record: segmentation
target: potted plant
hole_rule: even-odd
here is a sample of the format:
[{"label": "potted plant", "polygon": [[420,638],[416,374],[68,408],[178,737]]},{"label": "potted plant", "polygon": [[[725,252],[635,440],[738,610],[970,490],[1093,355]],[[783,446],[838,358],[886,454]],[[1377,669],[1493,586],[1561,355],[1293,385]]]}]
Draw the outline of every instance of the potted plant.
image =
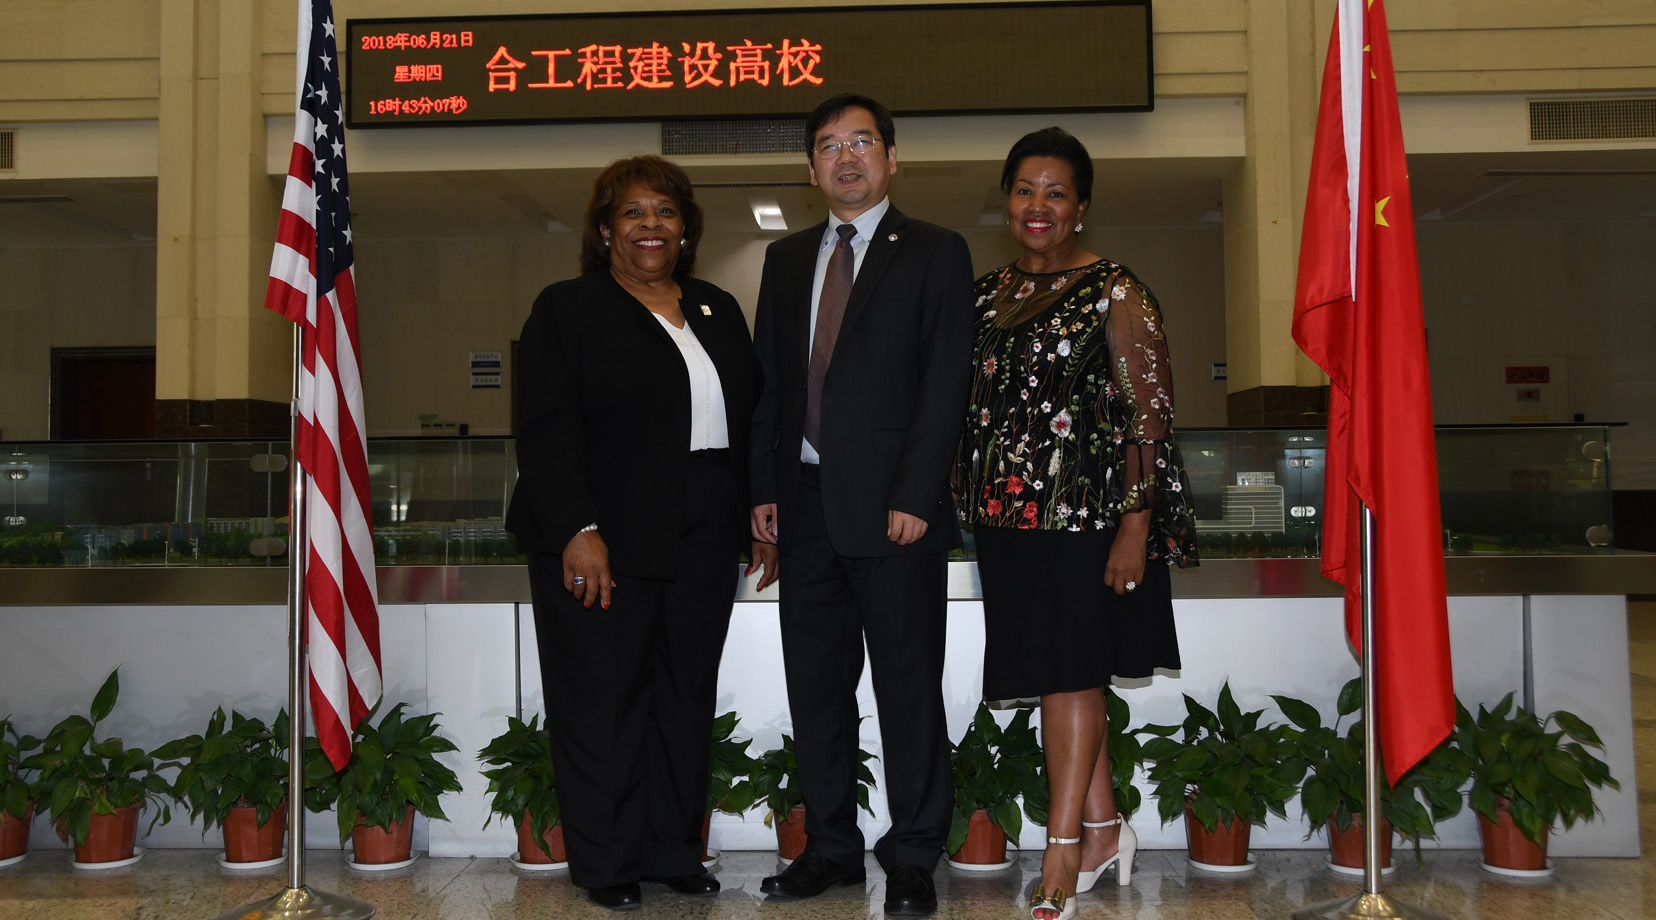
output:
[{"label": "potted plant", "polygon": [[739,716],[734,710],[717,717],[711,726],[709,788],[702,829],[704,863],[714,856],[708,847],[711,815],[715,810],[738,816],[744,815],[755,803],[755,792],[751,775],[756,761],[748,752],[752,739],[737,742],[732,737],[739,722]]},{"label": "potted plant", "polygon": [[31,736],[18,736],[10,719],[0,719],[0,866],[22,859],[28,852],[28,838],[33,812],[33,797],[30,784],[24,779],[22,762],[26,754],[40,747],[40,740]]},{"label": "potted plant", "polygon": [[[805,812],[802,796],[798,789],[798,768],[794,742],[790,735],[783,733],[780,748],[765,752],[758,758],[751,776],[755,803],[766,808],[765,824],[776,828],[781,859],[790,861],[803,852],[807,842],[804,826]],[[875,755],[859,748],[858,783],[858,804],[873,817],[869,791],[876,784],[868,763]]]},{"label": "potted plant", "polygon": [[1145,758],[1153,764],[1148,777],[1154,785],[1163,825],[1184,813],[1191,861],[1201,867],[1248,867],[1247,847],[1250,825],[1264,822],[1269,812],[1286,818],[1284,805],[1295,793],[1306,769],[1306,761],[1281,725],[1260,726],[1263,710],[1242,713],[1226,683],[1219,693],[1217,711],[1210,711],[1185,694],[1187,718],[1179,725],[1148,725],[1139,731],[1154,736],[1142,746]]},{"label": "potted plant", "polygon": [[[1332,867],[1359,870],[1365,868],[1364,816],[1365,812],[1364,720],[1356,720],[1341,734],[1338,721],[1356,712],[1362,705],[1361,679],[1356,677],[1344,684],[1336,700],[1337,718],[1334,726],[1322,726],[1318,710],[1303,701],[1277,694],[1272,697],[1295,727],[1288,732],[1307,764],[1309,770],[1300,790],[1300,804],[1309,824],[1307,839],[1320,828],[1326,828]],[[1421,838],[1435,836],[1435,822],[1458,815],[1463,801],[1460,790],[1469,773],[1470,764],[1459,750],[1446,742],[1409,770],[1394,787],[1381,782],[1381,865],[1389,868],[1393,830],[1414,843],[1418,862]]]},{"label": "potted plant", "polygon": [[447,820],[438,800],[442,793],[461,791],[457,775],[437,760],[435,754],[459,750],[451,741],[437,734],[436,713],[404,720],[404,703],[395,704],[382,718],[377,728],[364,719],[355,731],[351,755],[345,767],[336,773],[314,737],[306,739],[307,806],[317,810],[336,806],[341,843],[351,838],[356,864],[377,865],[405,862],[411,858],[412,818],[415,811],[432,818]]},{"label": "potted plant", "polygon": [[63,718],[43,739],[39,752],[23,759],[23,767],[40,771],[34,790],[36,800],[51,817],[61,837],[73,840],[77,864],[119,863],[134,858],[138,814],[152,799],[159,807],[149,826],[170,820],[170,810],[162,797],[170,791],[167,781],[159,775],[154,757],[140,748],[126,748],[120,738],[96,739],[96,726],[114,709],[119,693],[118,668],[111,673],[94,696],[88,716],[76,714]]},{"label": "potted plant", "polygon": [[222,828],[225,864],[265,863],[281,859],[286,827],[289,718],[284,709],[277,714],[273,727],[232,710],[227,730],[225,712],[219,707],[210,718],[205,733],[171,741],[154,751],[154,756],[164,761],[158,768],[178,767],[179,771],[172,785],[174,799],[188,806],[190,817],[202,821],[204,835],[209,828]]},{"label": "potted plant", "polygon": [[1029,724],[1031,710],[1021,708],[1003,730],[984,703],[980,703],[972,722],[959,741],[952,745],[950,761],[953,779],[954,809],[945,848],[952,864],[968,867],[981,866],[997,867],[1005,864],[1007,839],[1017,840],[1021,832],[1023,815],[1018,798],[1040,796],[1046,792],[1042,751],[1034,729]]},{"label": "potted plant", "polygon": [[513,822],[518,836],[517,861],[530,865],[557,866],[567,862],[549,735],[540,725],[538,714],[527,723],[509,716],[507,730],[490,741],[478,754],[478,759],[492,768],[481,772],[489,780],[490,812],[484,827],[497,816]]},{"label": "potted plant", "polygon": [[1549,828],[1561,820],[1567,829],[1578,820],[1589,819],[1597,812],[1592,790],[1608,786],[1620,789],[1605,763],[1588,752],[1587,747],[1604,749],[1595,729],[1573,714],[1560,709],[1543,718],[1515,705],[1510,692],[1491,710],[1480,705],[1476,719],[1457,701],[1456,745],[1471,758],[1470,806],[1478,815],[1486,867],[1511,871],[1546,872]]}]

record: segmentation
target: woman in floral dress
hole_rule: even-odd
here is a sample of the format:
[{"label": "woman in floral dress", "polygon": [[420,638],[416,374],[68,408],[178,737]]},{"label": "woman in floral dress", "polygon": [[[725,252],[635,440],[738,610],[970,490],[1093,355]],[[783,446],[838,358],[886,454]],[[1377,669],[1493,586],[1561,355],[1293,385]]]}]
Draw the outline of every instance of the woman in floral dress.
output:
[{"label": "woman in floral dress", "polygon": [[1148,288],[1129,269],[1082,249],[1078,235],[1091,199],[1092,163],[1082,143],[1057,127],[1020,138],[1006,160],[1001,183],[1009,195],[1007,225],[1024,250],[1019,260],[978,279],[974,382],[957,465],[960,513],[975,533],[986,621],[984,696],[989,699],[1039,698],[1051,803],[1048,846],[1030,909],[1031,920],[1069,920],[1076,911],[1073,895],[1089,890],[1106,869],[1116,865],[1118,884],[1128,884],[1137,840],[1115,806],[1108,760],[1105,688],[1113,676],[1148,677],[1158,668],[1180,668],[1168,566],[1196,564],[1194,523],[1182,463],[1173,439],[1172,376],[1160,309]]}]

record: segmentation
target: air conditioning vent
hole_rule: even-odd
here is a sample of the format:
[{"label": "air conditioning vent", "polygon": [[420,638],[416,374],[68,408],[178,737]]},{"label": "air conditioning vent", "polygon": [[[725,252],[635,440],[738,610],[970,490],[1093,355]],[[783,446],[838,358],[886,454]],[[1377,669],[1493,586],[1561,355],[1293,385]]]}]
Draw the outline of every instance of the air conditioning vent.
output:
[{"label": "air conditioning vent", "polygon": [[804,121],[796,119],[770,120],[671,122],[662,124],[662,154],[669,156],[700,155],[785,154],[805,154]]},{"label": "air conditioning vent", "polygon": [[1530,141],[1588,141],[1656,138],[1656,96],[1565,100],[1530,100],[1529,105]]},{"label": "air conditioning vent", "polygon": [[14,171],[16,167],[15,162],[16,134],[15,130],[0,130],[0,171]]}]

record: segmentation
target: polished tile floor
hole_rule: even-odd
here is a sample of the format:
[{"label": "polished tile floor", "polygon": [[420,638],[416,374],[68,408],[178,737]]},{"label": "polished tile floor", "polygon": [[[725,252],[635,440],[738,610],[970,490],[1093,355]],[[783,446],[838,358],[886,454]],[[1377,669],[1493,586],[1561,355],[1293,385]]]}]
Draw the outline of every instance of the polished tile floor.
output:
[{"label": "polished tile floor", "polygon": [[[96,874],[74,872],[60,852],[39,852],[20,865],[0,870],[0,920],[114,920],[209,920],[245,901],[275,893],[285,882],[285,869],[258,875],[225,872],[207,850],[154,850],[137,867]],[[1423,867],[1405,858],[1384,890],[1397,899],[1463,920],[1527,920],[1531,918],[1638,920],[1656,913],[1656,793],[1641,791],[1640,805],[1644,855],[1641,859],[1559,859],[1555,877],[1542,883],[1504,880],[1483,872],[1473,851],[1427,851]],[[1258,851],[1259,870],[1242,877],[1214,876],[1189,868],[1180,850],[1143,851],[1126,889],[1107,884],[1081,898],[1078,919],[1196,920],[1286,918],[1302,906],[1358,893],[1361,884],[1331,875],[1319,850]],[[383,920],[499,920],[556,917],[605,919],[610,913],[591,904],[559,873],[542,877],[516,871],[503,859],[423,859],[393,875],[371,876],[348,869],[337,851],[307,853],[307,880],[313,887],[368,900]],[[714,868],[725,888],[717,898],[684,898],[659,887],[645,887],[645,909],[633,915],[638,920],[868,920],[881,915],[884,883],[871,857],[867,889],[838,889],[805,903],[769,901],[758,892],[761,878],[778,870],[774,853],[731,852]],[[1039,854],[1025,853],[1011,868],[995,873],[964,873],[940,867],[937,877],[941,906],[937,917],[967,920],[1016,920],[1039,871]],[[1640,776],[1656,776],[1656,741],[1646,732],[1656,724],[1656,603],[1630,604],[1634,708]]]}]

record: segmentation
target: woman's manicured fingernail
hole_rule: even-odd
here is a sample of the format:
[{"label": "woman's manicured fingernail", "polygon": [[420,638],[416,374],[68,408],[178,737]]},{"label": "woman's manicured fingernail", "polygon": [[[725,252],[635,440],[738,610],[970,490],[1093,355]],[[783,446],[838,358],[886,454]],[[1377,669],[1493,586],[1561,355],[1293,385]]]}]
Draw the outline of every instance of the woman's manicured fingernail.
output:
[{"label": "woman's manicured fingernail", "polygon": [[610,606],[609,602],[604,602],[601,608],[607,611]]}]

